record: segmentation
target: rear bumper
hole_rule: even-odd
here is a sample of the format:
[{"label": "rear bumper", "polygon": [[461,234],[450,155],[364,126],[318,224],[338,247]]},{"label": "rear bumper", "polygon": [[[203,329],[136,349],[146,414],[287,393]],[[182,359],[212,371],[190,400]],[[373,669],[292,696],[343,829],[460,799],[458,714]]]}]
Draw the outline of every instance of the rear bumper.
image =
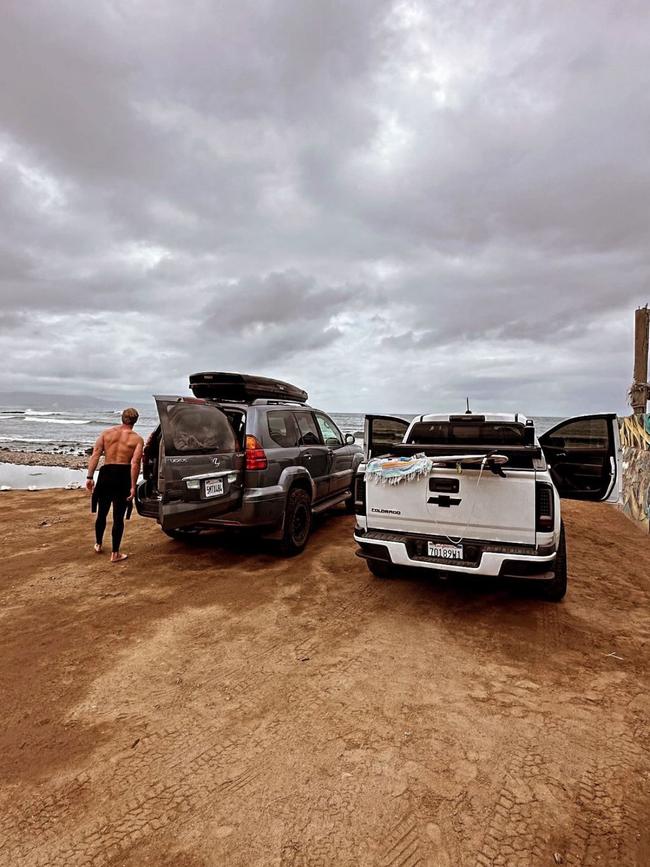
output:
[{"label": "rear bumper", "polygon": [[[251,488],[244,491],[241,504],[237,509],[206,521],[202,521],[197,516],[197,524],[206,527],[214,526],[231,527],[276,527],[282,523],[286,504],[286,494],[282,488],[278,486],[264,488]],[[142,482],[136,492],[135,503],[137,511],[141,516],[159,520],[159,509],[160,501],[159,497],[145,496],[145,486]],[[191,510],[191,504],[178,502],[182,508],[189,506]]]},{"label": "rear bumper", "polygon": [[283,522],[286,503],[286,493],[280,488],[275,487],[267,488],[253,488],[245,490],[241,504],[239,508],[209,521],[209,526],[242,527],[261,527],[270,528],[279,526]]},{"label": "rear bumper", "polygon": [[[359,547],[356,555],[362,558],[389,562],[395,565],[429,569],[437,572],[471,574],[483,576],[521,578],[536,580],[550,580],[554,575],[556,553],[553,546],[537,549],[531,546],[511,545],[494,545],[470,539],[464,544],[472,550],[472,561],[459,563],[446,560],[432,559],[416,551],[422,551],[422,545],[434,538],[383,531],[365,531],[356,527],[354,537]],[[436,538],[435,542],[446,541]]]}]

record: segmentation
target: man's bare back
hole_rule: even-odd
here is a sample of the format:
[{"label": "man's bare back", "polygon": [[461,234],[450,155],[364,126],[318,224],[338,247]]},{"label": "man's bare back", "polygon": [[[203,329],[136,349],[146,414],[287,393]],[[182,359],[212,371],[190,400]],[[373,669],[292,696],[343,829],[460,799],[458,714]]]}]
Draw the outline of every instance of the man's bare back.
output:
[{"label": "man's bare back", "polygon": [[103,444],[104,464],[130,464],[139,445],[141,452],[143,445],[143,438],[139,435],[129,426],[122,425],[108,428],[99,436]]},{"label": "man's bare back", "polygon": [[106,465],[131,465],[132,470],[131,477],[132,482],[130,495],[131,499],[135,492],[135,486],[140,468],[144,444],[143,438],[133,430],[132,425],[123,424],[106,429],[97,439],[89,462],[87,487],[91,492],[93,488],[92,476],[102,455]]}]

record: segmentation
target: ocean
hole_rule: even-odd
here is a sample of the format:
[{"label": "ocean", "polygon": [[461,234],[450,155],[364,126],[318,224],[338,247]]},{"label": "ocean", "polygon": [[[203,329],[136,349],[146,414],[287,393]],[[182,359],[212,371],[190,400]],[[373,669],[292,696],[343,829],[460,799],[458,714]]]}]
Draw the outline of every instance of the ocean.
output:
[{"label": "ocean", "polygon": [[[97,437],[104,429],[120,422],[121,409],[109,410],[86,409],[82,407],[69,411],[35,409],[25,406],[0,406],[0,447],[26,451],[74,455],[82,455],[93,445]],[[329,413],[343,433],[351,433],[361,439],[363,435],[364,413]],[[136,429],[145,439],[158,423],[155,405],[141,410],[141,415]],[[538,435],[562,419],[557,417],[535,417]],[[386,415],[395,415],[409,419],[414,415],[387,412]]]}]

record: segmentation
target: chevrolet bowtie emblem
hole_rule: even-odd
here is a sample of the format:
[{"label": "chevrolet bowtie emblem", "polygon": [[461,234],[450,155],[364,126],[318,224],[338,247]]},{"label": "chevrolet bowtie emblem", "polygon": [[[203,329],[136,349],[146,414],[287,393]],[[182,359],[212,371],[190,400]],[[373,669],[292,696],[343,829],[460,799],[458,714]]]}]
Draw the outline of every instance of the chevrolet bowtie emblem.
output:
[{"label": "chevrolet bowtie emblem", "polygon": [[427,502],[430,504],[434,504],[439,506],[447,508],[451,506],[456,506],[460,504],[462,500],[461,498],[453,498],[446,495],[440,495],[436,497],[430,497]]}]

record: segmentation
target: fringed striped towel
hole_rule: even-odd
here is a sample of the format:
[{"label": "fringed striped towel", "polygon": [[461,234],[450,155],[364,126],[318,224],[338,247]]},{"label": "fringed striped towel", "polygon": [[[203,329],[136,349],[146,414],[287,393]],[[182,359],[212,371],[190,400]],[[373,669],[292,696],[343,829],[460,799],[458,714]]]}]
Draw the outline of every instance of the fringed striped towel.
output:
[{"label": "fringed striped towel", "polygon": [[421,454],[409,457],[385,457],[373,459],[368,463],[366,470],[366,476],[378,484],[385,484],[396,485],[403,481],[418,479],[430,473],[435,461]]}]

